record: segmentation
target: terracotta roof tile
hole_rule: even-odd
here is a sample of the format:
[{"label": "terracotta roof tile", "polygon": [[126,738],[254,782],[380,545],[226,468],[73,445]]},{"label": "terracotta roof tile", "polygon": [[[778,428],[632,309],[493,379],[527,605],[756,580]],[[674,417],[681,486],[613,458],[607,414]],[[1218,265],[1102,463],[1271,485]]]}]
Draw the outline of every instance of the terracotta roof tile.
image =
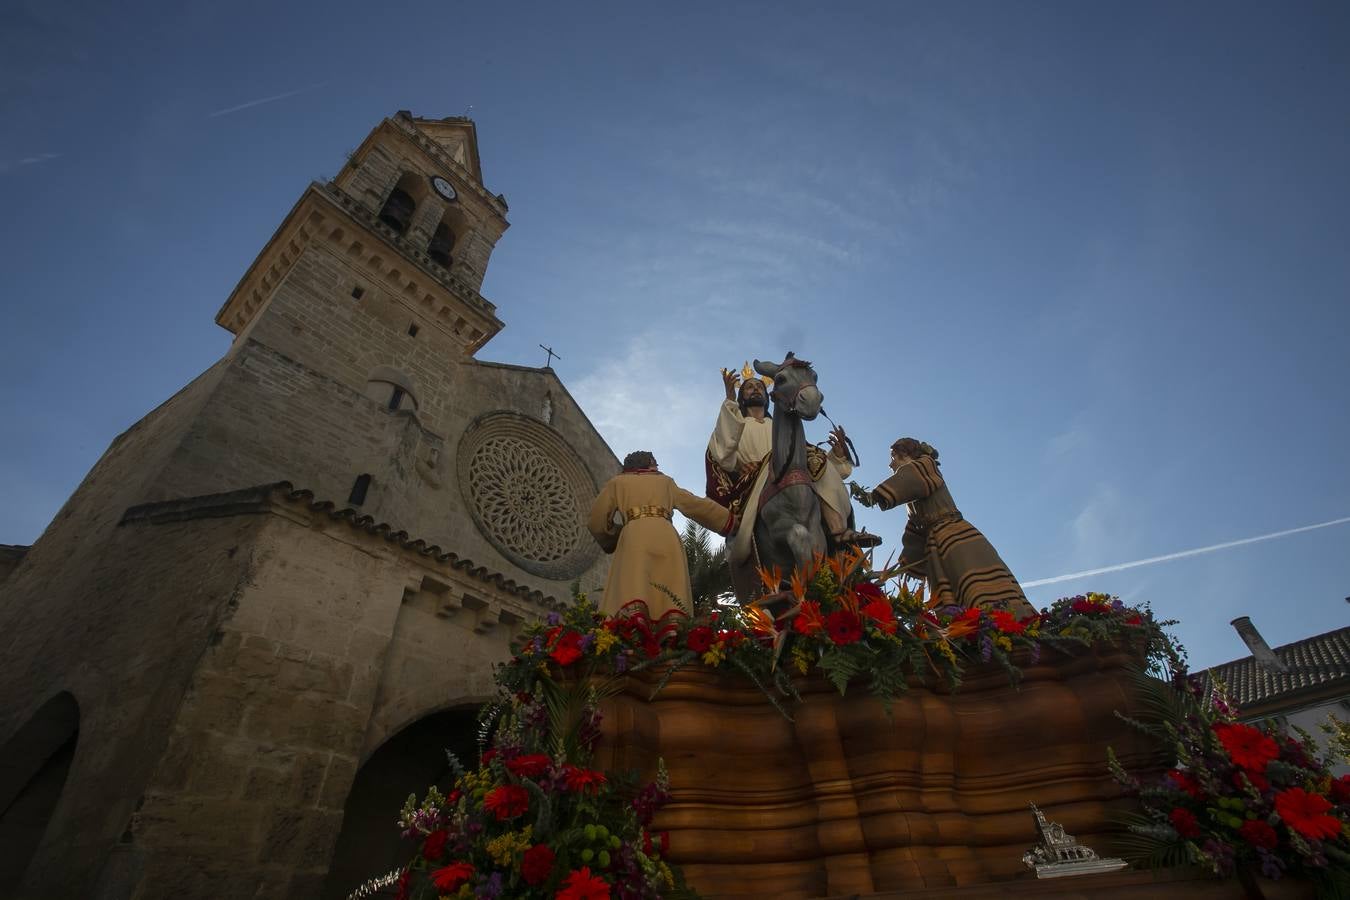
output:
[{"label": "terracotta roof tile", "polygon": [[1198,674],[1207,682],[1215,676],[1226,685],[1230,699],[1242,709],[1293,698],[1306,692],[1333,688],[1336,683],[1343,682],[1346,692],[1350,694],[1350,626],[1274,648],[1274,652],[1289,670],[1286,674],[1272,670],[1258,663],[1254,657],[1250,656],[1217,665]]}]

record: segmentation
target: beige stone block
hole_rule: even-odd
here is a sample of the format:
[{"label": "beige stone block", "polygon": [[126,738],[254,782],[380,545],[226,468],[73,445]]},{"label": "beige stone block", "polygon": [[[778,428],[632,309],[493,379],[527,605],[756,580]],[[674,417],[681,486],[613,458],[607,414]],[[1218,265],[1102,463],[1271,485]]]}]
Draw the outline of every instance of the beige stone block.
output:
[{"label": "beige stone block", "polygon": [[261,862],[310,867],[315,859],[329,859],[341,825],[343,815],[339,812],[311,810],[278,809],[268,816],[258,858]]},{"label": "beige stone block", "polygon": [[316,654],[311,658],[300,661],[283,657],[276,682],[282,690],[307,691],[330,695],[340,698],[347,698],[353,679],[353,666],[346,662],[340,662],[334,658]]},{"label": "beige stone block", "polygon": [[252,858],[263,809],[253,801],[157,794],[148,798],[133,819],[133,832],[138,843],[151,851],[160,850],[179,854],[208,853],[216,858],[236,860]]}]

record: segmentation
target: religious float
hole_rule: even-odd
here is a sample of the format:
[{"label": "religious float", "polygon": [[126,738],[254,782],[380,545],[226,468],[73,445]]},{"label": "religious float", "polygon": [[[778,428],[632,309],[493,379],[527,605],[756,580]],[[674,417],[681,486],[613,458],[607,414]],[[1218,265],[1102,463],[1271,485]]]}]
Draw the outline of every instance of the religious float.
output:
[{"label": "religious float", "polygon": [[[1184,655],[1151,612],[1098,593],[1066,598],[1037,613],[987,539],[957,511],[931,445],[908,437],[892,445],[891,476],[874,490],[842,484],[853,464],[842,429],[834,429],[830,459],[809,450],[800,424],[824,410],[813,367],[789,353],[783,362],[723,373],[727,397],[708,448],[708,497],[695,500],[658,471],[652,454],[635,451],[597,500],[589,527],[614,561],[609,583],[647,583],[685,562],[675,557],[668,502],[697,504],[702,517],[740,531],[727,547],[736,600],[692,609],[687,573],[645,599],[593,605],[584,596],[530,629],[496,677],[501,696],[482,711],[481,754],[472,770],[458,765],[454,784],[408,800],[399,822],[414,849],[410,863],[352,896],[388,890],[401,900],[510,897],[567,900],[672,898],[979,897],[1350,897],[1350,776],[1333,779],[1313,740],[1239,723],[1219,692],[1207,695],[1186,675]],[[861,504],[910,509],[898,563],[873,568],[873,537],[852,530],[849,494]],[[625,543],[627,522],[642,522],[640,539]]]}]

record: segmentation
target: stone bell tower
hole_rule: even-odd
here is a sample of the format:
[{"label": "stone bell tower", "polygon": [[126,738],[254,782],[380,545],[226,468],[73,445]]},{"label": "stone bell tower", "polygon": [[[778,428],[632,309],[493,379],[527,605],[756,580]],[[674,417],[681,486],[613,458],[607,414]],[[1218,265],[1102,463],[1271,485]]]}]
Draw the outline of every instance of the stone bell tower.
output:
[{"label": "stone bell tower", "polygon": [[584,526],[584,512],[618,461],[552,370],[488,362],[477,355],[504,324],[480,292],[493,248],[507,228],[505,199],[484,186],[474,122],[464,118],[422,119],[402,111],[378,124],[333,181],[309,184],[220,309],[215,320],[234,336],[225,355],[114,441],[32,548],[13,548],[0,572],[0,886],[0,898],[337,897],[393,864],[400,849],[389,823],[408,791],[426,786],[446,745],[471,738],[472,709],[492,692],[491,668],[526,622],[565,602],[574,579],[588,588],[603,584],[606,564]]}]

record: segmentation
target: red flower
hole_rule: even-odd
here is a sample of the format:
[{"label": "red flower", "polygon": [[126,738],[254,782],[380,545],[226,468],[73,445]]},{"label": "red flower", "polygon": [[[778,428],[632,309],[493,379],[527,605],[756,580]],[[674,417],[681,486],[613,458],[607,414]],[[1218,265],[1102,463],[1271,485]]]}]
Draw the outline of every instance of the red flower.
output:
[{"label": "red flower", "polygon": [[738,646],[746,640],[746,635],[739,631],[728,629],[718,630],[716,637],[718,642],[722,643],[728,647],[733,647]]},{"label": "red flower", "polygon": [[1125,619],[1125,625],[1138,626],[1142,625],[1142,617],[1138,614],[1133,614]]},{"label": "red flower", "polygon": [[571,871],[563,883],[562,889],[555,894],[555,900],[608,900],[610,896],[610,885],[601,878],[592,875],[588,866],[580,869]]},{"label": "red flower", "polygon": [[896,632],[898,626],[892,606],[886,599],[878,599],[872,601],[862,608],[862,613],[875,621],[879,629],[888,634],[892,634]]},{"label": "red flower", "polygon": [[567,787],[570,791],[598,793],[600,787],[606,783],[606,776],[601,772],[572,765],[566,764],[563,771]]},{"label": "red flower", "polygon": [[429,834],[423,844],[422,851],[423,857],[431,862],[437,861],[443,857],[449,835],[445,829],[439,829]]},{"label": "red flower", "polygon": [[1215,723],[1212,728],[1233,763],[1246,770],[1263,773],[1268,763],[1278,757],[1279,749],[1275,741],[1257,728],[1239,723]]},{"label": "red flower", "polygon": [[870,582],[862,582],[854,586],[853,591],[858,598],[860,602],[885,601],[885,596],[879,586]]},{"label": "red flower", "polygon": [[808,600],[801,604],[799,613],[793,621],[793,630],[800,634],[807,636],[815,634],[824,629],[825,625],[818,602]]},{"label": "red flower", "polygon": [[530,848],[523,854],[521,867],[522,875],[527,884],[537,885],[547,880],[551,874],[556,857],[554,852],[547,844],[539,844]]},{"label": "red flower", "polygon": [[397,882],[397,891],[395,896],[395,900],[407,900],[410,885],[411,869],[405,868],[401,874]]},{"label": "red flower", "polygon": [[1350,773],[1333,780],[1330,785],[1330,795],[1333,801],[1337,803],[1343,803],[1350,802]]},{"label": "red flower", "polygon": [[1240,769],[1232,775],[1232,781],[1235,787],[1241,790],[1245,791],[1247,786],[1243,779],[1244,776],[1258,792],[1264,792],[1270,789],[1269,781],[1261,773]]},{"label": "red flower", "polygon": [[506,768],[517,776],[531,778],[536,777],[546,771],[551,763],[550,757],[543,754],[525,754],[506,761]]},{"label": "red flower", "polygon": [[482,755],[481,760],[481,764],[485,766],[489,764],[498,754],[498,752],[495,748],[485,751]]},{"label": "red flower", "polygon": [[1301,788],[1291,788],[1277,794],[1275,798],[1276,810],[1286,826],[1308,839],[1333,839],[1341,833],[1343,824],[1339,818],[1326,814],[1332,807],[1330,802],[1319,794],[1309,794]]},{"label": "red flower", "polygon": [[1201,832],[1196,818],[1193,813],[1183,808],[1174,808],[1169,815],[1169,820],[1173,827],[1182,838],[1194,838],[1200,836]]},{"label": "red flower", "polygon": [[837,645],[846,645],[858,641],[862,636],[862,628],[860,620],[856,614],[848,610],[841,609],[830,614],[826,619],[826,626],[831,640]]},{"label": "red flower", "polygon": [[1245,820],[1239,828],[1239,835],[1253,846],[1261,849],[1270,850],[1274,849],[1279,841],[1274,829],[1266,822],[1262,820]]},{"label": "red flower", "polygon": [[529,801],[528,794],[524,788],[517,785],[501,785],[488,792],[484,799],[484,808],[494,814],[498,820],[505,820],[523,814],[528,809]]},{"label": "red flower", "polygon": [[663,855],[668,855],[670,843],[670,835],[668,831],[664,831],[660,833],[660,850]]},{"label": "red flower", "polygon": [[707,652],[711,647],[713,639],[713,630],[708,626],[699,626],[690,630],[686,638],[686,643],[689,650],[699,654]]},{"label": "red flower", "polygon": [[572,664],[583,656],[580,646],[582,638],[577,632],[569,631],[561,637],[553,647],[549,655],[560,665],[565,667]]},{"label": "red flower", "polygon": [[1203,792],[1198,783],[1189,775],[1178,770],[1173,769],[1168,772],[1167,776],[1171,781],[1175,783],[1178,789],[1197,799],[1201,798]]},{"label": "red flower", "polygon": [[473,877],[475,870],[471,864],[464,862],[457,862],[431,872],[431,878],[436,887],[442,894],[449,893],[456,890],[463,884]]},{"label": "red flower", "polygon": [[1000,632],[1008,634],[1020,634],[1026,630],[1027,623],[1019,622],[1013,614],[1006,610],[992,610],[989,614],[996,628]]}]

